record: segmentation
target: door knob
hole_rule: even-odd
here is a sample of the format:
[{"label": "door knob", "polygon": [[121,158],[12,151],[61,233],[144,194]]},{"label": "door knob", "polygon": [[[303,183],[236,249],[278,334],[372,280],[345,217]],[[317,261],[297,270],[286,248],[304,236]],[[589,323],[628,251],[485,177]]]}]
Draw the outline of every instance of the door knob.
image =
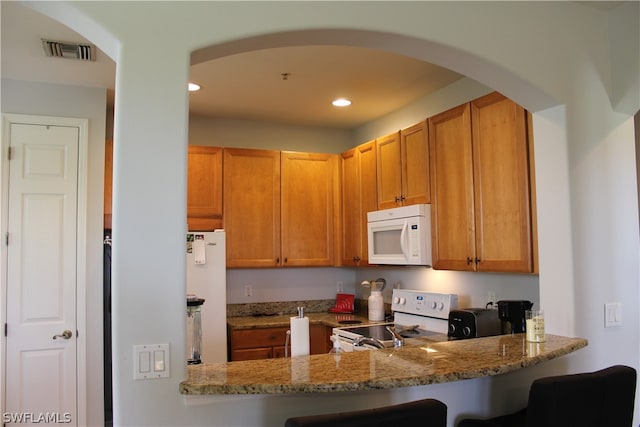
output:
[{"label": "door knob", "polygon": [[55,339],[59,338],[63,338],[67,340],[71,338],[72,336],[72,331],[68,330],[66,330],[62,332],[62,334],[55,335],[51,338]]}]

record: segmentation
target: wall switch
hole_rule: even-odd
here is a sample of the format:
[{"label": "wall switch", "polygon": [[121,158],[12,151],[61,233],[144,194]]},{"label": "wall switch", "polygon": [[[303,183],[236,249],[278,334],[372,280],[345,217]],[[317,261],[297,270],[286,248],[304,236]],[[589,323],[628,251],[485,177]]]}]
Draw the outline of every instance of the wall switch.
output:
[{"label": "wall switch", "polygon": [[337,281],[337,292],[339,293],[343,293],[344,291],[344,285],[342,281]]},{"label": "wall switch", "polygon": [[252,286],[250,285],[245,285],[244,288],[244,292],[246,297],[251,297],[252,295]]},{"label": "wall switch", "polygon": [[613,303],[605,303],[605,328],[613,327],[622,325],[622,308],[620,302],[615,302]]},{"label": "wall switch", "polygon": [[134,379],[138,380],[141,379],[168,378],[169,374],[170,359],[169,352],[169,344],[149,344],[145,345],[134,345]]}]

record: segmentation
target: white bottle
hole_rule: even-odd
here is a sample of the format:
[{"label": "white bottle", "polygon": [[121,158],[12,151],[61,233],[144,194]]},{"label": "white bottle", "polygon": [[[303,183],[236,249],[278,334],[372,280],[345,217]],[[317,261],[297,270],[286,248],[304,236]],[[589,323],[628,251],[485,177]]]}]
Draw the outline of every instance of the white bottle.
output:
[{"label": "white bottle", "polygon": [[384,321],[385,316],[384,313],[384,303],[383,299],[382,292],[377,290],[372,290],[370,295],[368,299],[368,315],[370,321]]}]

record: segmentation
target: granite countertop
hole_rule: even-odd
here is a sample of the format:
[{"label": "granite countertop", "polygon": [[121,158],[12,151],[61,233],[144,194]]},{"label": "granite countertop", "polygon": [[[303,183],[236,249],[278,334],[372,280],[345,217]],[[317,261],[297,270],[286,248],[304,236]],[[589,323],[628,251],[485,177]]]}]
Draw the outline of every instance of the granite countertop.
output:
[{"label": "granite countertop", "polygon": [[[587,340],[580,338],[571,338],[547,334],[545,343],[528,343],[524,334],[516,334],[455,341],[435,341],[428,339],[408,339],[403,348],[350,352],[260,360],[244,361],[189,366],[186,380],[180,383],[180,393],[184,395],[205,395],[272,394],[355,391],[426,385],[502,374],[538,364],[577,351],[587,345]],[[267,322],[283,321],[273,318],[263,318]],[[230,325],[241,326],[231,319]],[[282,324],[270,323],[269,325],[277,326]]]},{"label": "granite countertop", "polygon": [[[281,315],[249,316],[227,317],[227,324],[230,329],[250,329],[274,327],[285,327],[290,325],[290,318],[296,316],[293,314]],[[305,313],[305,317],[308,317],[310,324],[320,324],[332,327],[342,327],[355,326],[352,324],[347,324],[347,322],[359,321],[363,324],[368,324],[383,323],[385,322],[373,322],[369,321],[366,315],[356,314],[347,314],[323,312],[317,313]]]}]

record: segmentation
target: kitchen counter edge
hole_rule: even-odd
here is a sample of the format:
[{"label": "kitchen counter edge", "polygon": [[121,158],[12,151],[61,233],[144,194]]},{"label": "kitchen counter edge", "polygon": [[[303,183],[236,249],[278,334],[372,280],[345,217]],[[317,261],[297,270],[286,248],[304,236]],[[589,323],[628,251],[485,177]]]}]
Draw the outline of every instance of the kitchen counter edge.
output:
[{"label": "kitchen counter edge", "polygon": [[368,351],[362,351],[271,359],[231,362],[188,366],[186,380],[180,383],[179,390],[182,395],[243,395],[331,392],[372,390],[435,384],[503,374],[531,366],[572,353],[588,345],[587,339],[548,335],[544,343],[531,343],[526,341],[524,333],[463,340],[441,342],[424,339],[411,339],[403,348]]}]

